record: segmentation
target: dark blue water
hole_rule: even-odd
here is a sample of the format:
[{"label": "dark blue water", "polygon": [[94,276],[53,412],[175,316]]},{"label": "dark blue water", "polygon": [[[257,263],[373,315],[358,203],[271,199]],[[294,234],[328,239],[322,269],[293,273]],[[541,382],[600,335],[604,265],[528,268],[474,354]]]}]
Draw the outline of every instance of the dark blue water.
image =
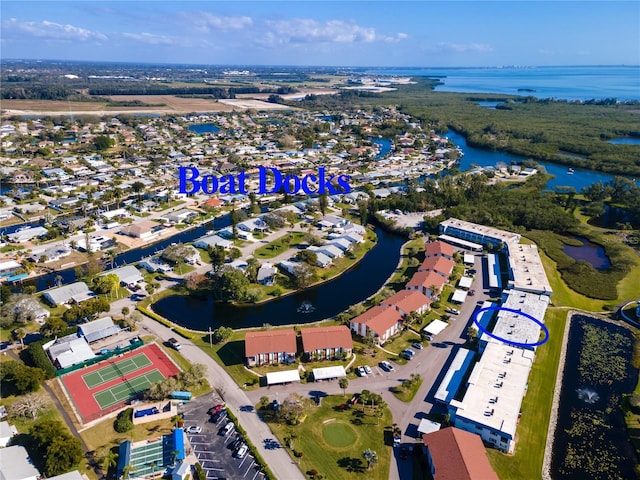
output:
[{"label": "dark blue water", "polygon": [[582,260],[587,262],[592,265],[595,269],[602,270],[609,268],[611,263],[602,246],[595,244],[583,237],[574,236],[573,238],[580,241],[584,244],[579,247],[565,244],[563,247],[563,252],[575,260]]},{"label": "dark blue water", "polygon": [[[640,102],[640,66],[573,66],[571,67],[542,67],[520,68],[509,67],[501,68],[384,68],[366,69],[364,73],[375,75],[420,76],[438,77],[445,83],[436,87],[436,91],[504,94],[572,100],[581,100],[611,98],[616,98],[620,101],[636,100]],[[519,89],[530,89],[535,91],[519,91]]]},{"label": "dark blue water", "polygon": [[[181,232],[176,235],[144,247],[127,251],[117,256],[114,262],[114,268],[137,262],[144,258],[157,254],[172,243],[185,243],[190,242],[206,234],[207,231],[213,229],[218,230],[226,227],[230,225],[230,216],[228,214],[217,218],[212,221],[189,230]],[[38,292],[50,288],[54,285],[57,276],[61,276],[64,284],[68,284],[74,282],[76,278],[75,270],[72,268],[41,276],[29,281],[24,282],[24,285],[35,285]]]},{"label": "dark blue water", "polygon": [[[457,146],[461,147],[464,155],[460,160],[460,171],[470,170],[474,166],[496,166],[497,163],[503,163],[508,165],[514,162],[519,163],[527,158],[503,152],[480,149],[468,146],[465,137],[452,131],[450,131],[445,134]],[[613,180],[613,176],[606,174],[585,170],[575,168],[573,174],[569,174],[566,166],[559,165],[547,162],[538,161],[537,163],[545,168],[548,173],[556,177],[548,182],[547,188],[552,189],[561,186],[569,186],[575,188],[578,192],[584,187],[600,181],[604,183]]]},{"label": "dark blue water", "polygon": [[640,138],[624,137],[610,140],[609,139],[608,143],[613,144],[623,144],[640,145]]},{"label": "dark blue water", "polygon": [[[225,304],[215,303],[212,298],[199,298],[188,296],[173,296],[164,298],[153,305],[154,311],[168,319],[187,328],[206,331],[209,327],[216,328],[222,325],[237,328],[262,326],[265,322],[274,325],[282,325],[312,322],[332,317],[367,298],[378,290],[393,272],[397,266],[401,244],[405,242],[404,238],[377,230],[378,244],[354,267],[336,279],[313,288],[259,305],[241,307]],[[296,311],[303,302],[310,302],[315,308],[314,312],[303,314]]]},{"label": "dark blue water", "polygon": [[209,133],[216,133],[220,131],[220,128],[214,124],[208,123],[204,124],[195,124],[188,127],[189,130],[198,134]]},{"label": "dark blue water", "polygon": [[391,151],[392,147],[392,143],[390,139],[382,138],[370,138],[370,141],[378,146],[379,151],[374,160],[379,160],[383,158],[388,155]]}]

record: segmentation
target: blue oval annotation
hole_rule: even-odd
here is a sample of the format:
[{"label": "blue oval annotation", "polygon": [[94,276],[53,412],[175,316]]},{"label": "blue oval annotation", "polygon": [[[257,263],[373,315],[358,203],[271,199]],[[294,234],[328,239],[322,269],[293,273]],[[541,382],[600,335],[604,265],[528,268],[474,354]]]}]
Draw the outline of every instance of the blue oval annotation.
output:
[{"label": "blue oval annotation", "polygon": [[[549,340],[549,332],[546,326],[541,321],[530,315],[521,311],[504,307],[499,307],[494,306],[482,308],[476,311],[473,317],[473,321],[478,328],[479,332],[483,332],[493,338],[506,344],[525,348],[539,346],[545,343]],[[478,320],[478,316],[485,311],[504,311],[520,315],[532,321],[540,326],[544,333],[544,338],[534,343],[523,343],[517,342],[495,335],[482,326]]]}]

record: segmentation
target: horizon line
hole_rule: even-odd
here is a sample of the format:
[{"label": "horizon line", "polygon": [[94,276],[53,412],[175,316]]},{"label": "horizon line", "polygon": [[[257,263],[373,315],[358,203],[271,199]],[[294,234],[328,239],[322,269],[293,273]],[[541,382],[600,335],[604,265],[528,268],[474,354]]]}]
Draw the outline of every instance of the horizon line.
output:
[{"label": "horizon line", "polygon": [[342,68],[349,69],[476,69],[499,68],[517,68],[521,69],[534,68],[565,68],[569,67],[573,68],[582,67],[640,67],[640,63],[636,64],[628,64],[624,63],[614,64],[574,64],[552,65],[530,65],[508,64],[498,64],[479,66],[418,66],[398,65],[392,66],[370,65],[306,65],[284,64],[216,64],[194,63],[162,62],[158,62],[123,60],[81,60],[59,59],[33,58],[2,58],[0,63],[9,62],[45,62],[78,63],[120,64],[137,65],[160,65],[183,66],[195,66],[225,68],[231,67],[292,68],[331,68],[338,69]]}]

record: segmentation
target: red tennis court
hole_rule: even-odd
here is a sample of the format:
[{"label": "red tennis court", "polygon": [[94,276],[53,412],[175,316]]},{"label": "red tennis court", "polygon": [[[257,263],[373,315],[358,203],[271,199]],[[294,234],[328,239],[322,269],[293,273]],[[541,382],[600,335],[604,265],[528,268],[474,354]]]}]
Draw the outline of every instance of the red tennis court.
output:
[{"label": "red tennis court", "polygon": [[94,365],[66,374],[60,378],[84,424],[97,419],[106,414],[119,409],[130,400],[149,387],[151,383],[177,374],[181,371],[177,366],[157,344],[151,343],[120,356],[114,357]]}]

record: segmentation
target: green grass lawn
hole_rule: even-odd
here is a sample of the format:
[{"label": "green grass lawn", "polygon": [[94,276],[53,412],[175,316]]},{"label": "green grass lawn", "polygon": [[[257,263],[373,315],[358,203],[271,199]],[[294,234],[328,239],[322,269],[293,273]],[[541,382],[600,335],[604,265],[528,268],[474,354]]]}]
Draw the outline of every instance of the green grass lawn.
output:
[{"label": "green grass lawn", "polygon": [[[391,417],[390,412],[386,410],[383,417],[379,419],[374,416],[369,406],[363,414],[361,406],[348,410],[338,410],[338,405],[343,404],[348,397],[336,396],[323,397],[320,407],[313,407],[309,412],[304,422],[295,426],[271,422],[269,425],[282,444],[286,444],[284,439],[294,433],[296,437],[293,446],[296,451],[302,452],[303,458],[291,458],[300,464],[300,469],[304,472],[314,469],[329,479],[351,480],[350,479],[384,480],[388,479],[392,448]],[[378,455],[378,464],[367,471],[367,463],[361,455],[365,449],[373,449]]]},{"label": "green grass lawn", "polygon": [[305,232],[292,232],[286,234],[267,244],[255,250],[253,254],[256,258],[265,259],[270,259],[282,253],[287,250],[296,246],[304,241]]},{"label": "green grass lawn", "polygon": [[392,393],[395,397],[404,402],[411,402],[422,384],[422,380],[421,378],[417,381],[412,382],[410,386],[406,388],[401,385],[393,388]]},{"label": "green grass lawn", "polygon": [[504,454],[494,449],[486,450],[490,461],[500,480],[530,480],[541,478],[542,465],[557,373],[567,313],[567,309],[550,308],[545,317],[545,323],[549,330],[549,341],[537,350],[535,362],[530,373],[527,393],[523,400],[521,409],[522,415],[517,430],[517,441],[514,456]]}]

